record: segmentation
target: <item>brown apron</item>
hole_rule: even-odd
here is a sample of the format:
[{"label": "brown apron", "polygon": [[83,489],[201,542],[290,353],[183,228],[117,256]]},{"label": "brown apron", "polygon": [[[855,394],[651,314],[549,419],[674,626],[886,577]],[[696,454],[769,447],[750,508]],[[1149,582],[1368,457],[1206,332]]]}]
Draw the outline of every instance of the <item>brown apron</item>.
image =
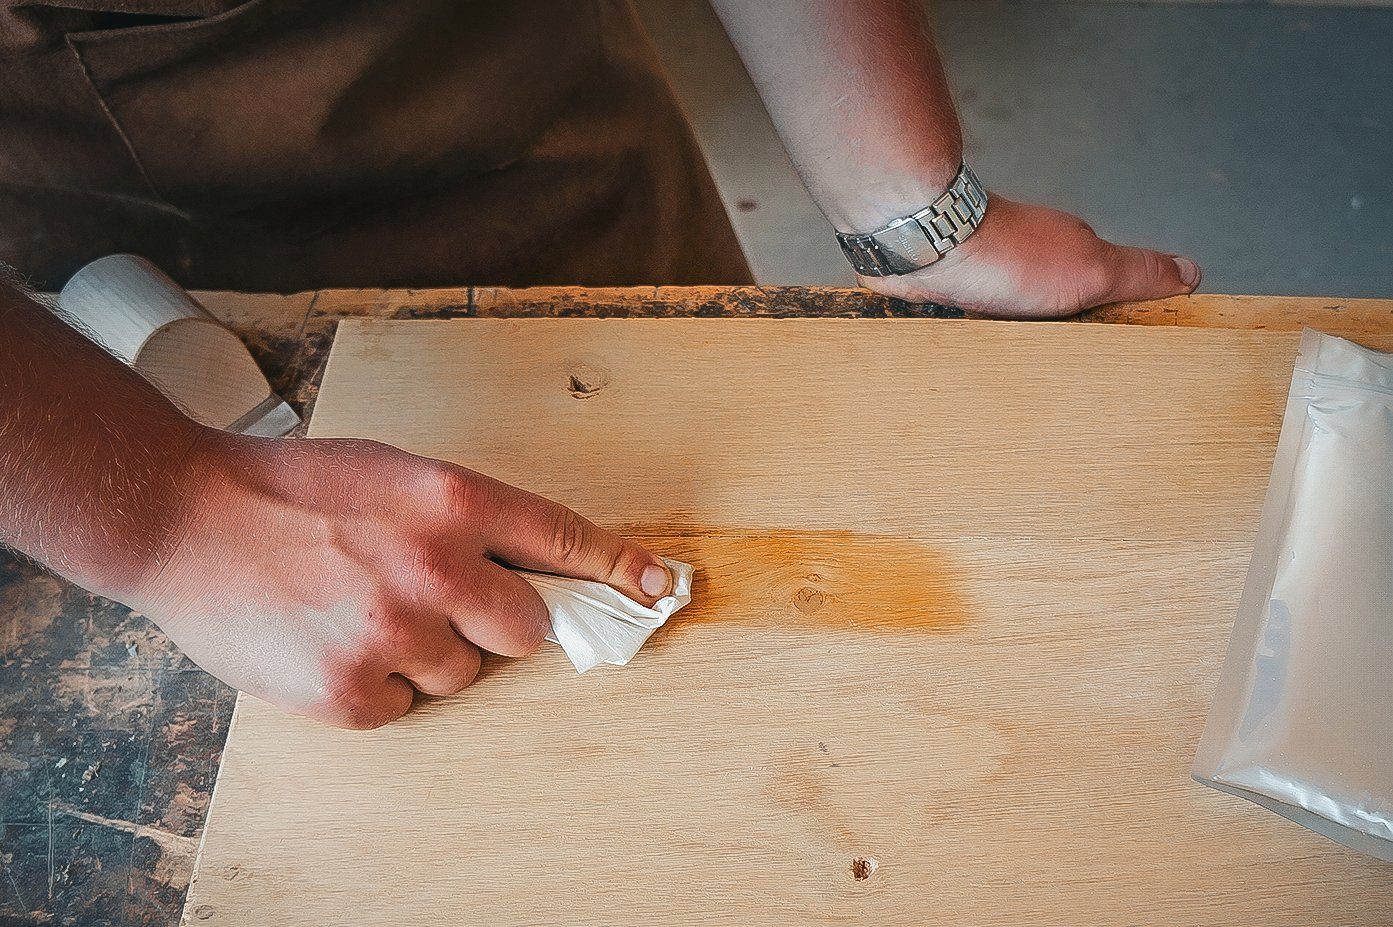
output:
[{"label": "brown apron", "polygon": [[627,0],[0,0],[0,257],[42,287],[57,287],[83,262],[111,252],[147,255],[188,287],[286,292],[323,287],[748,282],[749,272],[696,145]]}]

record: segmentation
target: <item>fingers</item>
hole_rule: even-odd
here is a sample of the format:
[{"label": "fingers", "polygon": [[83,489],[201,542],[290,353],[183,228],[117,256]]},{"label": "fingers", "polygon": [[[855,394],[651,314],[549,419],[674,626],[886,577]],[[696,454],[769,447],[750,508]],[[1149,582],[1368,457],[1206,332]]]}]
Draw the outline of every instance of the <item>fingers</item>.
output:
[{"label": "fingers", "polygon": [[387,660],[397,667],[397,671],[423,693],[435,696],[446,696],[456,694],[473,682],[480,669],[481,657],[478,647],[461,637],[446,619],[437,616],[424,621],[415,644],[399,655],[384,654]]},{"label": "fingers", "polygon": [[483,542],[488,553],[518,567],[605,583],[636,599],[650,604],[670,591],[672,576],[659,559],[642,547],[601,528],[564,506],[499,482],[492,496],[496,508],[485,521]]},{"label": "fingers", "polygon": [[415,691],[437,696],[453,695],[468,686],[480,672],[481,656],[477,647],[460,636],[443,616],[423,614],[404,608],[381,620],[371,636],[363,641],[364,651],[358,658],[345,661],[330,677],[328,698],[309,714],[322,720],[348,729],[364,730],[379,727],[403,716],[411,707]]},{"label": "fingers", "polygon": [[1144,249],[1109,244],[1109,261],[1112,271],[1112,279],[1107,291],[1098,298],[1098,303],[1155,299],[1184,294],[1192,292],[1199,283],[1200,271],[1197,265],[1189,259]]},{"label": "fingers", "polygon": [[441,604],[458,634],[483,649],[506,656],[521,657],[535,650],[550,629],[550,619],[545,605],[535,590],[522,578],[495,563],[484,561],[480,566],[471,568],[469,575]]},{"label": "fingers", "polygon": [[355,730],[367,730],[380,727],[405,715],[413,703],[415,688],[404,678],[395,674],[383,676],[358,678],[342,688],[344,690],[318,708],[305,713],[327,723]]}]

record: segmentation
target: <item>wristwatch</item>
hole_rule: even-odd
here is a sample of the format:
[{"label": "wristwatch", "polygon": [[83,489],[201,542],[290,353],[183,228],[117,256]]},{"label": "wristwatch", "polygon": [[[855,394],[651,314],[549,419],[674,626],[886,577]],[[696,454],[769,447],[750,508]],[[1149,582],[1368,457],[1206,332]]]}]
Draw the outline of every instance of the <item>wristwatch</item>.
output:
[{"label": "wristwatch", "polygon": [[860,275],[878,277],[907,274],[930,265],[966,240],[980,224],[988,206],[987,192],[969,166],[964,161],[947,191],[929,206],[913,214],[895,219],[876,231],[865,233],[837,233],[837,238],[845,255]]}]

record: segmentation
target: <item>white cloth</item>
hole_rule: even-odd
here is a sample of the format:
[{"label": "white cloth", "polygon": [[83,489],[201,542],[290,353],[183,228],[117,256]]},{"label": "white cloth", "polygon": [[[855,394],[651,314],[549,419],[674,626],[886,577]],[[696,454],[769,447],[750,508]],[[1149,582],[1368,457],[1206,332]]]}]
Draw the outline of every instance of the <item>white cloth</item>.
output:
[{"label": "white cloth", "polygon": [[580,674],[601,663],[622,666],[627,664],[657,628],[661,627],[671,615],[690,602],[693,567],[687,563],[663,558],[675,581],[673,591],[650,608],[630,599],[611,587],[602,583],[526,571],[517,571],[541,596],[551,616],[552,630],[546,639],[560,645]]}]

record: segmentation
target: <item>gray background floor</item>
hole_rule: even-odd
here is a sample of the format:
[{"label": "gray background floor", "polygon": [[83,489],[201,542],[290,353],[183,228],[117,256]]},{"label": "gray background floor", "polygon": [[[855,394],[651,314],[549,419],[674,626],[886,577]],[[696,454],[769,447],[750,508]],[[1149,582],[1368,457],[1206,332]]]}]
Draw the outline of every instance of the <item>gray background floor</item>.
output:
[{"label": "gray background floor", "polygon": [[[1127,2],[1123,0],[941,0],[930,5],[964,121],[970,159],[988,185],[1006,194],[1078,212],[1106,236],[1188,254],[1203,265],[1205,292],[1393,297],[1393,9],[1362,5]],[[853,278],[830,236],[830,228],[804,192],[733,49],[704,0],[639,0],[639,6],[695,127],[760,283],[853,284]]]}]

